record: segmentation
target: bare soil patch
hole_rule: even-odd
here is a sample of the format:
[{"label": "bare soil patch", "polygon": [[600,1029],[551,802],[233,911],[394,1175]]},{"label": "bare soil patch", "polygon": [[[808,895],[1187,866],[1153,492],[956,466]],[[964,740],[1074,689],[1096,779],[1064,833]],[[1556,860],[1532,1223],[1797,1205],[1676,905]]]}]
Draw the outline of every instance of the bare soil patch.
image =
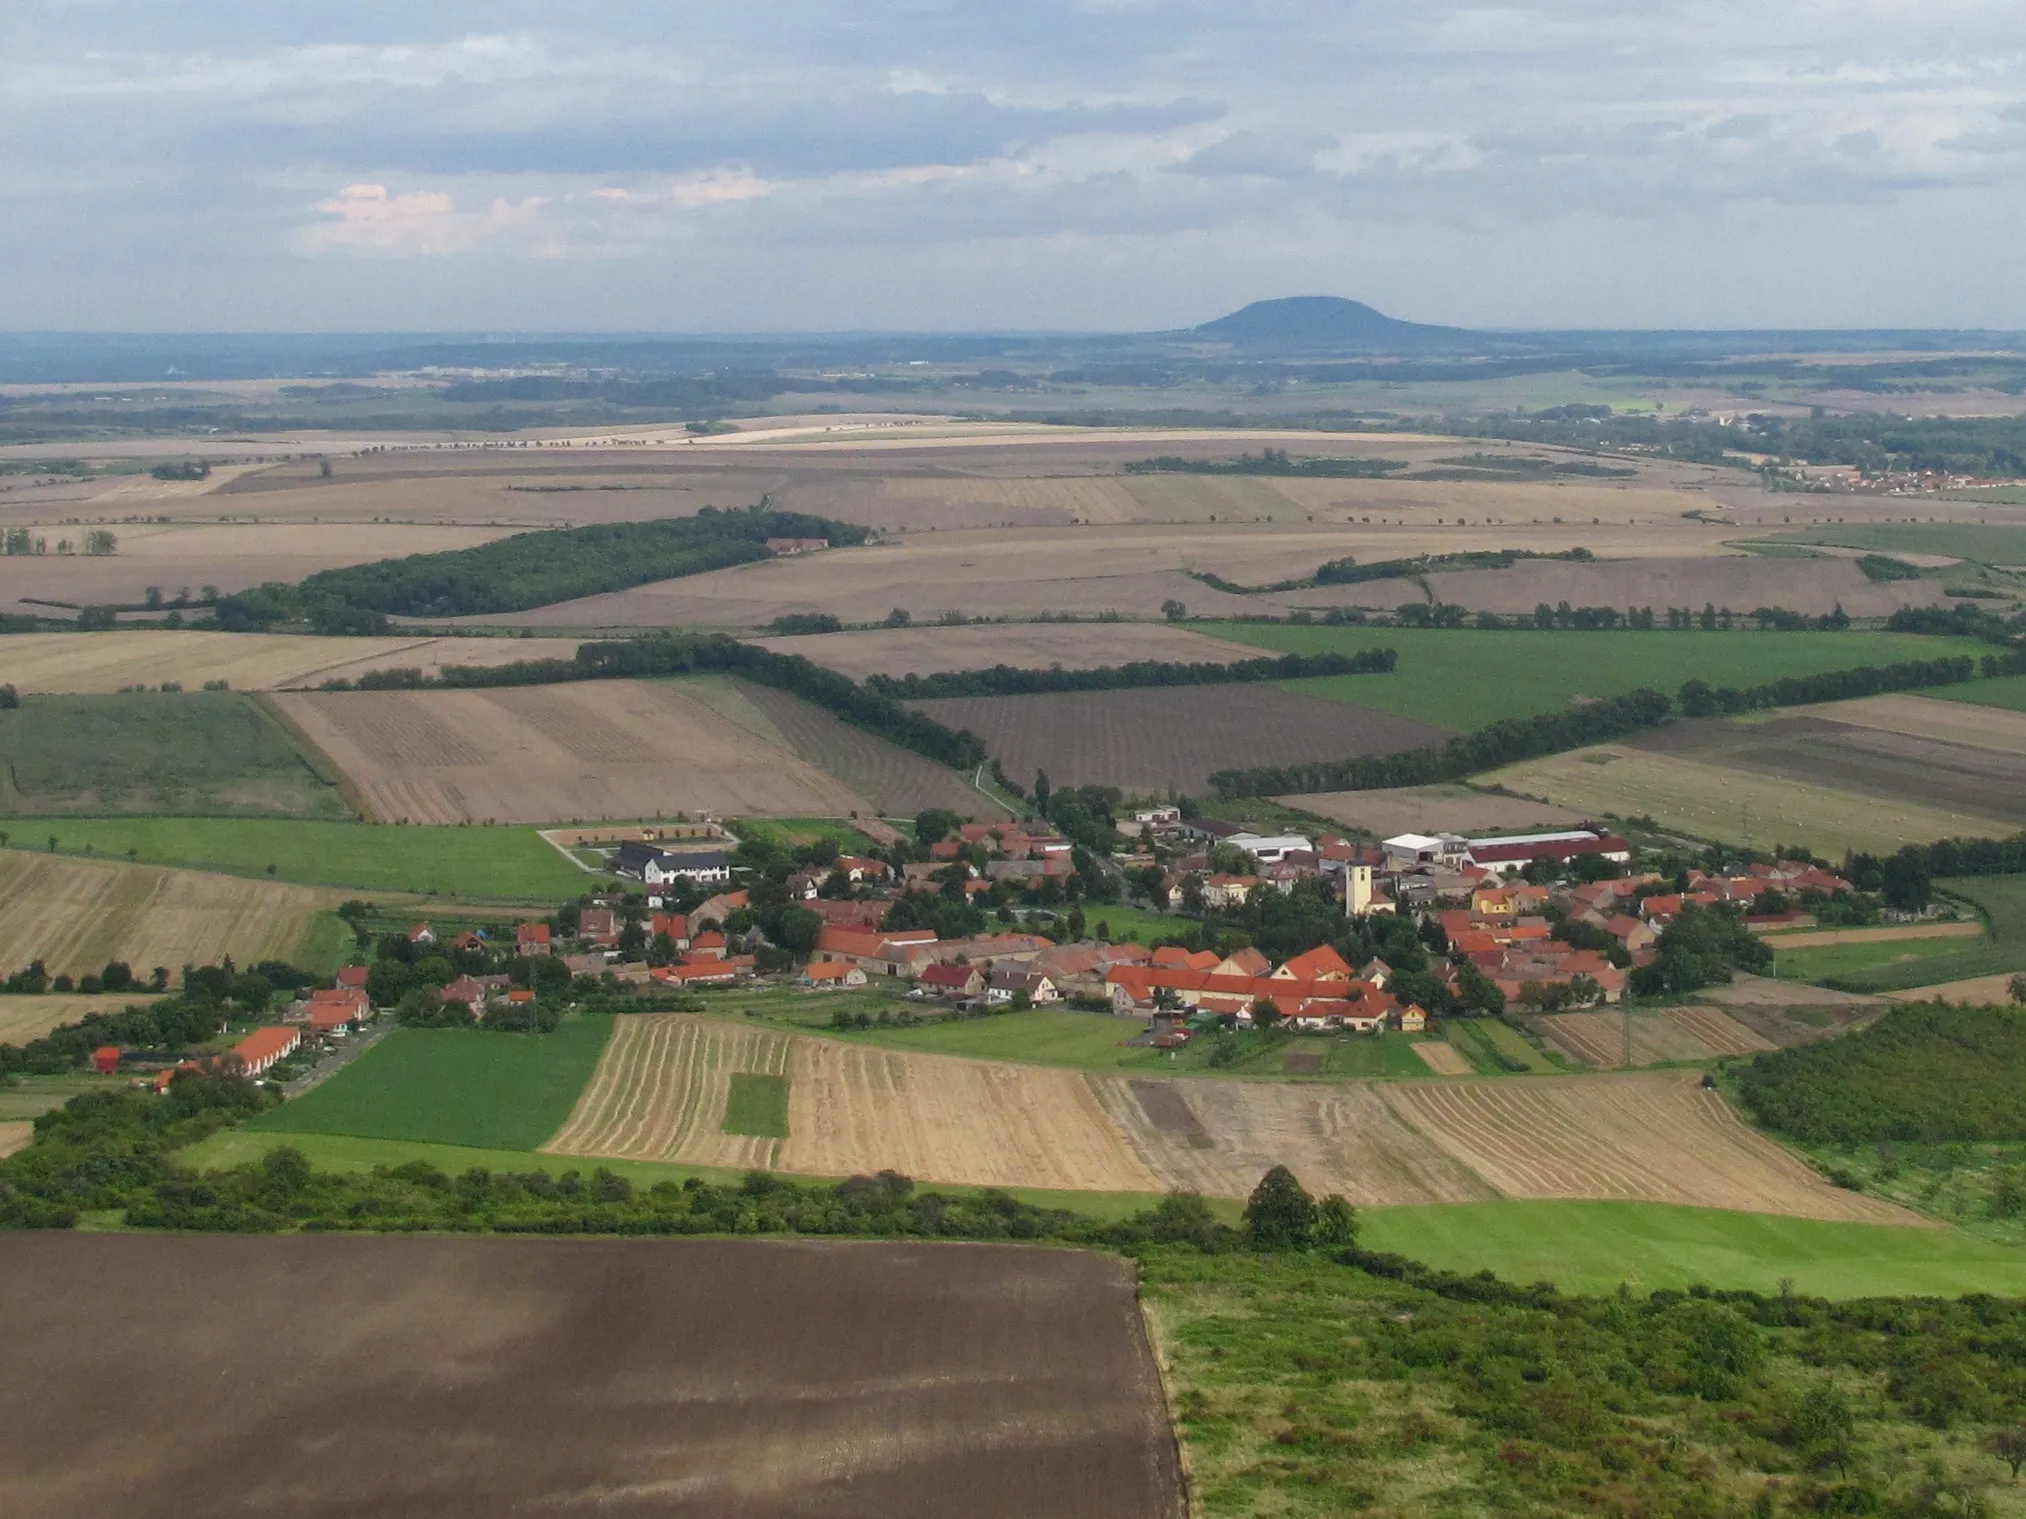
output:
[{"label": "bare soil patch", "polygon": [[0,1509],[24,1519],[100,1514],[328,1519],[361,1514],[487,1519],[503,1514],[845,1519],[867,1514],[971,1514],[983,1519],[1180,1519],[1176,1445],[1126,1263],[1084,1252],[970,1245],[751,1241],[47,1235],[11,1240],[0,1300],[10,1331],[10,1375],[0,1387]]},{"label": "bare soil patch", "polygon": [[[1196,1148],[1211,1148],[1213,1142],[1192,1110],[1182,1091],[1172,1083],[1153,1081],[1130,1081],[1128,1085],[1137,1104],[1150,1121],[1165,1134],[1176,1136]],[[1288,1062],[1304,1059],[1314,1062],[1316,1074],[1320,1069],[1320,1056],[1286,1056]]]},{"label": "bare soil patch", "polygon": [[2026,751],[1967,745],[1842,723],[1805,715],[1784,715],[1760,722],[1713,720],[1678,723],[1628,741],[1636,749],[1898,801],[1909,800],[2015,824],[2026,824]]},{"label": "bare soil patch", "polygon": [[286,694],[274,700],[346,776],[374,820],[449,823],[466,821],[543,822],[603,818],[653,818],[706,809],[723,814],[829,816],[872,810],[870,803],[806,762],[727,721],[668,682],[593,681],[554,686],[468,690]]},{"label": "bare soil patch", "polygon": [[[1555,1014],[1532,1020],[1543,1036],[1571,1057],[1594,1068],[1607,1069],[1709,1059],[1715,1052],[1688,1028],[1660,1016],[1641,1014],[1628,1019],[1616,1013]],[[1628,1022],[1631,1042],[1629,1062],[1626,1047]]]},{"label": "bare soil patch", "polygon": [[1443,1041],[1422,1039],[1411,1046],[1418,1057],[1438,1076],[1468,1076],[1473,1074],[1473,1067],[1461,1051]]},{"label": "bare soil patch", "polygon": [[1793,710],[1793,715],[1814,717],[1841,724],[2015,754],[2026,753],[2026,712],[1907,694],[1892,694]]},{"label": "bare soil patch", "polygon": [[0,1159],[4,1159],[27,1147],[33,1140],[34,1126],[32,1121],[0,1121]]},{"label": "bare soil patch", "polygon": [[1186,663],[1221,663],[1260,658],[1262,650],[1166,624],[1165,623],[1027,624],[997,626],[929,627],[762,639],[757,642],[780,653],[798,654],[859,680],[872,673],[892,676],[921,675],[992,667],[1090,669],[1142,661]]},{"label": "bare soil patch", "polygon": [[1716,1009],[1702,1006],[1684,1006],[1661,1010],[1661,1016],[1687,1031],[1718,1056],[1731,1056],[1756,1053],[1778,1047],[1773,1041]]},{"label": "bare soil patch", "polygon": [[1171,790],[1201,794],[1212,771],[1269,763],[1287,763],[1414,748],[1447,737],[1446,730],[1374,709],[1284,690],[1271,684],[1247,683],[1220,686],[945,699],[911,704],[949,726],[975,732],[1011,777],[1025,786],[1043,768],[1055,785],[1107,784],[1146,794]]},{"label": "bare soil patch", "polygon": [[1634,1199],[1834,1220],[1905,1224],[1919,1220],[1889,1204],[1832,1187],[1784,1149],[1747,1127],[1716,1093],[1701,1089],[1694,1075],[1628,1074],[1443,1083],[1402,1083],[1385,1089],[1386,1102],[1433,1146],[1511,1198]]},{"label": "bare soil patch", "polygon": [[95,972],[114,959],[126,962],[143,976],[155,966],[216,963],[228,953],[241,963],[295,957],[317,913],[337,905],[343,893],[192,871],[0,850],[0,967],[17,968],[41,957],[51,974]]},{"label": "bare soil patch", "polygon": [[1941,1001],[1966,1005],[2015,1006],[2010,990],[2011,975],[2000,974],[1939,984],[1883,994],[1891,1001]]},{"label": "bare soil patch", "polygon": [[1435,830],[1468,834],[1566,827],[1586,820],[1583,813],[1526,798],[1479,791],[1462,785],[1431,785],[1352,792],[1306,794],[1277,798],[1282,804],[1327,818],[1380,839],[1408,831],[1425,832]]}]

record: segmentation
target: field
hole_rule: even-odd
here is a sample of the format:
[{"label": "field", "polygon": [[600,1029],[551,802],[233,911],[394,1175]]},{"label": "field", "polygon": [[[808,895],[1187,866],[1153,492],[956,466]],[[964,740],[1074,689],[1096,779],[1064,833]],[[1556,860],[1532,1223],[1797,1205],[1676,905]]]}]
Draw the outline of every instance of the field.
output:
[{"label": "field", "polygon": [[0,710],[0,817],[106,813],[194,813],[339,817],[347,810],[336,786],[323,778],[283,729],[252,698],[232,693],[190,692],[96,696],[28,696],[16,710]]},{"label": "field", "polygon": [[513,1150],[535,1150],[570,1112],[612,1035],[610,1015],[572,1016],[550,1035],[524,1035],[448,1029],[395,1029],[330,1080],[251,1122],[251,1127],[268,1132],[353,1135]]},{"label": "field", "polygon": [[241,963],[307,958],[306,949],[329,944],[326,912],[338,901],[334,894],[301,886],[145,866],[0,850],[0,966],[12,970],[42,958],[51,974],[96,972],[111,960],[123,961],[144,977],[155,966],[216,963],[228,953]]},{"label": "field", "polygon": [[[1611,1069],[1679,1062],[1701,1062],[1726,1054],[1737,1054],[1773,1048],[1774,1044],[1712,1007],[1667,1008],[1656,1014],[1605,1012],[1549,1015],[1534,1020],[1544,1037],[1574,1060],[1594,1068]],[[1629,1025],[1632,1058],[1626,1060],[1626,1039]]]},{"label": "field", "polygon": [[1978,681],[1962,686],[1938,690],[1932,695],[1949,701],[2000,708],[2013,712],[2026,712],[2026,676],[2012,676]]},{"label": "field", "polygon": [[[0,1044],[23,1044],[61,1025],[75,1023],[89,1013],[119,1012],[130,1006],[148,1004],[156,999],[145,991],[114,994],[51,994],[40,996],[10,995],[0,997]],[[0,960],[0,966],[10,971],[17,967],[10,962]]]},{"label": "field", "polygon": [[1957,745],[2016,754],[2026,748],[2026,705],[2008,710],[2005,702],[1991,700],[1991,692],[2003,695],[2018,682],[2026,693],[2026,677],[2006,677],[1973,681],[1958,687],[1944,687],[1922,695],[1894,694],[1789,710],[1795,715]]},{"label": "field", "polygon": [[2009,1295],[2026,1293],[2026,1256],[1952,1230],[1841,1222],[1633,1202],[1496,1202],[1374,1209],[1363,1214],[1361,1240],[1368,1248],[1399,1253],[1440,1268],[1464,1272],[1489,1270],[1512,1282],[1553,1281],[1565,1291],[1610,1294],[1623,1281],[1637,1293],[1703,1284],[1718,1288],[1773,1293],[1789,1278],[1800,1293],[1840,1299],[1900,1294],[1954,1296],[1973,1290]]},{"label": "field", "polygon": [[2001,820],[1976,814],[1887,799],[1784,777],[1764,775],[1630,746],[1609,745],[1559,754],[1481,774],[1477,781],[1536,796],[1592,817],[1651,818],[1662,829],[1764,849],[1781,843],[1803,845],[1830,859],[1851,851],[1889,853],[1902,845],[1955,836],[1985,836],[2013,831]]},{"label": "field", "polygon": [[1322,677],[1289,683],[1293,689],[1382,709],[1455,730],[1475,729],[1497,720],[1565,709],[1578,695],[1605,699],[1646,686],[1670,694],[1692,677],[1716,686],[1748,687],[1783,677],[1988,651],[1988,646],[1969,641],[1880,632],[1803,633],[1719,632],[1510,632],[1277,624],[1208,624],[1204,631],[1276,651],[1351,653],[1390,646],[1399,652],[1398,670],[1390,674]]},{"label": "field", "polygon": [[1692,1076],[1631,1074],[1621,1076],[1549,1077],[1476,1083],[1455,1082],[1404,1084],[1387,1090],[1387,1100],[1430,1144],[1507,1197],[1654,1201],[1856,1222],[1911,1223],[1900,1210],[1830,1188],[1781,1147],[1748,1128],[1715,1093],[1699,1089]]},{"label": "field", "polygon": [[[0,1503],[20,1519],[58,1519],[117,1511],[320,1519],[363,1513],[477,1519],[504,1513],[723,1516],[965,1513],[983,1519],[1176,1519],[1181,1502],[1175,1443],[1127,1264],[1091,1253],[969,1245],[722,1241],[157,1237],[54,1233],[15,1242],[0,1290],[14,1372],[0,1392]],[[122,1430],[120,1459],[104,1459],[102,1430]]]},{"label": "field", "polygon": [[[1920,969],[1926,962],[1950,958],[1963,952],[1958,938],[1929,938],[1909,940],[1876,940],[1814,946],[1790,946],[1782,939],[1768,941],[1775,949],[1774,974],[1784,980],[1817,983],[1843,980],[1881,970],[1897,979],[1913,977],[1932,980]],[[1972,937],[1982,937],[1979,929]]]},{"label": "field", "polygon": [[352,678],[372,670],[414,667],[433,674],[450,665],[484,665],[539,658],[568,658],[575,652],[576,640],[502,640],[486,638],[356,638],[198,631],[149,630],[14,635],[7,642],[6,680],[25,693],[113,693],[134,683],[154,687],[169,681],[195,692],[207,682],[224,680],[235,690],[261,691],[316,684],[335,677]]},{"label": "field", "polygon": [[[1935,885],[1981,909],[1991,928],[1990,937],[1901,964],[1898,960],[1851,969],[1838,978],[1843,984],[1865,992],[1892,992],[2026,971],[2026,876],[1946,878]],[[1935,941],[1926,941],[1920,948],[1939,947]]]},{"label": "field", "polygon": [[[910,1055],[829,1040],[802,1039],[706,1019],[637,1014],[621,1021],[610,1048],[570,1119],[545,1147],[553,1152],[671,1160],[718,1166],[764,1165],[799,1174],[842,1176],[895,1169],[923,1181],[1106,1191],[1159,1191],[1161,1185],[1113,1132],[1089,1087],[1075,1074],[1036,1067]],[[733,1072],[785,1073],[788,1078],[788,1138],[779,1142],[726,1134],[722,1122]]]},{"label": "field", "polygon": [[571,821],[580,819],[665,817],[706,808],[724,814],[836,815],[871,810],[871,804],[795,756],[768,745],[665,682],[589,681],[564,685],[473,690],[292,694],[272,698],[344,774],[374,820],[426,823]]},{"label": "field", "polygon": [[758,639],[763,646],[785,654],[797,654],[859,680],[872,673],[897,677],[986,668],[1002,664],[1024,669],[1087,669],[1144,661],[1187,663],[1226,663],[1259,657],[1256,649],[1160,622],[925,627]]},{"label": "field", "polygon": [[[189,818],[65,819],[48,827],[64,851],[90,850],[104,856],[130,856],[137,861],[269,878],[347,889],[552,903],[578,895],[605,877],[591,875],[574,865],[530,828],[471,826],[378,826],[355,822],[311,820]],[[44,827],[36,826],[33,841],[44,842]],[[29,841],[23,829],[15,828],[19,843]]]},{"label": "field", "polygon": [[681,682],[680,689],[719,713],[819,769],[888,816],[911,817],[930,807],[946,808],[973,819],[1008,818],[1008,810],[973,785],[967,776],[849,724],[825,710],[784,691],[747,682],[698,680]]},{"label": "field", "polygon": [[1824,716],[1784,713],[1751,722],[1717,719],[1675,723],[1628,739],[1628,747],[1736,771],[1859,793],[1888,802],[1910,801],[1987,820],[1984,833],[2008,833],[2026,822],[2026,745],[1966,744],[1830,720]]},{"label": "field", "polygon": [[[1414,748],[1446,736],[1441,730],[1346,701],[1325,701],[1260,682],[1218,686],[946,699],[909,704],[942,723],[977,734],[1015,783],[1030,787],[1036,770],[1045,769],[1055,787],[1103,784],[1141,793],[1201,793],[1208,788],[1208,775],[1220,769]],[[1345,678],[1387,680],[1386,675]]]},{"label": "field", "polygon": [[1585,821],[1585,814],[1520,797],[1506,796],[1461,785],[1433,785],[1348,792],[1308,794],[1279,798],[1285,804],[1379,838],[1434,829],[1465,833],[1520,832],[1569,826]]},{"label": "field", "polygon": [[1873,551],[1940,555],[2004,566],[2026,564],[2026,526],[1993,522],[1885,522],[1826,525],[1768,535],[1775,541],[1830,545]]},{"label": "field", "polygon": [[[680,1015],[627,1017],[568,1122],[544,1148],[551,1152],[734,1167],[763,1163],[798,1174],[843,1175],[893,1168],[926,1181],[1117,1192],[1193,1189],[1213,1197],[1242,1198],[1272,1164],[1288,1164],[1313,1192],[1339,1191],[1359,1206],[1463,1201],[1493,1197],[1638,1199],[1874,1222],[1906,1222],[1899,1211],[1833,1188],[1735,1118],[1719,1097],[1677,1077],[1643,1076],[1375,1084],[1151,1079],[899,1051]],[[740,1071],[788,1076],[788,1138],[778,1141],[724,1133],[731,1075]],[[1049,1056],[1070,1065],[1099,1064],[1103,1051],[1058,1043]]]},{"label": "field", "polygon": [[24,1148],[33,1141],[34,1129],[32,1121],[18,1120],[0,1121],[0,1159],[4,1159]]}]

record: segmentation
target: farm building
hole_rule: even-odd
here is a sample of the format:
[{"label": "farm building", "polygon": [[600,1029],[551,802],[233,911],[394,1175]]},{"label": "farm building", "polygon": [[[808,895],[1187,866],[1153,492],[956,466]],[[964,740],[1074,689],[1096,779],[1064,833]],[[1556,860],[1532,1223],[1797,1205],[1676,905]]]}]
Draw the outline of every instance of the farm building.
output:
[{"label": "farm building", "polygon": [[867,983],[866,974],[858,965],[846,962],[832,961],[813,963],[805,967],[799,982],[806,986],[826,989],[835,988],[859,988]]},{"label": "farm building", "polygon": [[1599,828],[1590,827],[1574,831],[1504,836],[1469,841],[1466,863],[1499,874],[1515,873],[1537,861],[1564,862],[1582,856],[1598,856],[1615,864],[1629,864],[1632,850],[1628,842]]},{"label": "farm building", "polygon": [[611,867],[616,874],[640,880],[650,886],[664,886],[686,880],[702,885],[726,884],[732,879],[728,856],[722,851],[704,851],[672,853],[652,844],[636,841],[620,843],[609,858]]},{"label": "farm building", "polygon": [[984,974],[977,966],[963,963],[949,962],[930,965],[923,970],[918,983],[922,988],[940,997],[959,999],[977,996],[984,988]]},{"label": "farm building", "polygon": [[120,1067],[122,1052],[119,1046],[101,1046],[93,1052],[93,1068],[96,1073],[106,1075],[116,1074]]},{"label": "farm building", "polygon": [[259,1076],[299,1047],[302,1036],[300,1030],[290,1027],[272,1026],[256,1030],[235,1046],[231,1052],[248,1076]]},{"label": "farm building", "polygon": [[987,979],[985,995],[988,1004],[997,1005],[1009,1003],[1024,993],[1032,1004],[1052,1003],[1059,1000],[1059,994],[1052,981],[1045,975],[1026,970],[1010,968],[995,968]]}]

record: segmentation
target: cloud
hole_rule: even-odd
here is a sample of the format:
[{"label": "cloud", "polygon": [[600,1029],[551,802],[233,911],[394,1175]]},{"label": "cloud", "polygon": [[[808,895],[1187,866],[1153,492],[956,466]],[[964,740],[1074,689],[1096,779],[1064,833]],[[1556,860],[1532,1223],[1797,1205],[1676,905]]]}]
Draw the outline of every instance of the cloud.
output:
[{"label": "cloud", "polygon": [[293,239],[294,250],[310,258],[337,253],[389,256],[447,257],[470,252],[499,239],[537,228],[546,200],[535,196],[515,203],[497,197],[482,211],[459,211],[449,193],[430,191],[391,193],[385,185],[360,183],[347,186],[338,194],[313,208],[328,219],[298,229]]},{"label": "cloud", "polygon": [[1241,129],[1193,153],[1180,168],[1187,173],[1213,175],[1238,175],[1291,178],[1315,172],[1318,156],[1341,145],[1336,137],[1317,134],[1288,135]]}]

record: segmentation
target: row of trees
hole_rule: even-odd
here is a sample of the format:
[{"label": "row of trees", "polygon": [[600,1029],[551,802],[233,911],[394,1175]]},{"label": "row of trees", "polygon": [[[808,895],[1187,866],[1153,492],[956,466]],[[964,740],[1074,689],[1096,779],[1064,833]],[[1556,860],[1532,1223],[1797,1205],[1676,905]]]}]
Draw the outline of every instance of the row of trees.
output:
[{"label": "row of trees", "polygon": [[900,700],[1276,681],[1316,676],[1393,672],[1397,665],[1397,653],[1390,648],[1353,653],[1290,654],[1224,663],[1189,663],[1165,661],[1137,661],[1121,666],[1086,669],[1023,669],[1002,664],[990,668],[899,677],[876,674],[866,677],[865,687]]},{"label": "row of trees", "polygon": [[[1437,744],[1387,755],[1362,755],[1340,760],[1216,772],[1209,778],[1222,798],[1408,786],[1446,781],[1518,761],[1619,738],[1667,722],[1676,712],[1677,699],[1646,688],[1576,709],[1499,722]],[[1976,678],[1979,662],[1965,656],[1792,677],[1749,688],[1713,688],[1699,679],[1684,683],[1678,697],[1680,712],[1691,717],[1839,700],[1885,692],[1927,688]]]},{"label": "row of trees", "polygon": [[[79,1068],[99,1046],[110,1045],[154,1051],[179,1052],[205,1043],[217,1035],[221,1023],[254,1021],[266,1013],[277,996],[316,983],[313,974],[279,961],[264,961],[249,970],[240,970],[229,959],[216,966],[185,966],[181,991],[148,1005],[134,1005],[121,1011],[93,1012],[20,1046],[0,1044],[0,1076],[23,1073],[56,1074]],[[115,991],[134,986],[131,971],[118,964],[107,967],[108,978],[125,980]],[[165,970],[156,974],[156,990],[168,980]]]}]

